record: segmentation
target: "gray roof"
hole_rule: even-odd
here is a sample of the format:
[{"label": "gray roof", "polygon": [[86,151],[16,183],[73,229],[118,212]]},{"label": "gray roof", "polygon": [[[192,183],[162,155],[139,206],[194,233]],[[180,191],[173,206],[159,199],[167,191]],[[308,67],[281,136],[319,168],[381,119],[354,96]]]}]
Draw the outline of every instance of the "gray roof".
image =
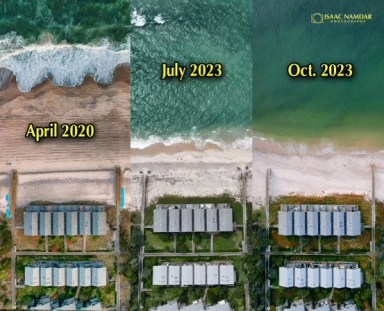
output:
[{"label": "gray roof", "polygon": [[357,236],[361,235],[361,212],[359,211],[355,211],[353,212],[346,212],[346,223],[347,221],[346,228],[346,235],[351,236]]},{"label": "gray roof", "polygon": [[40,268],[36,266],[32,265],[30,266],[26,266],[25,269],[25,285],[30,286],[39,286],[40,284]]},{"label": "gray roof", "polygon": [[203,302],[201,301],[197,301],[190,305],[184,306],[180,306],[178,302],[176,300],[165,305],[149,309],[151,310],[149,311],[205,311],[203,310],[212,311],[232,311],[232,309],[229,304],[229,303],[225,301],[221,301],[219,302],[215,305],[209,306],[205,306]]},{"label": "gray roof", "polygon": [[321,266],[320,269],[320,287],[325,288],[332,288],[333,286],[333,270],[331,266]]},{"label": "gray roof", "polygon": [[61,264],[58,265],[53,267],[53,286],[58,287],[67,285],[66,284],[66,269],[65,265]]},{"label": "gray roof", "polygon": [[287,288],[295,286],[294,285],[294,268],[292,267],[279,267],[279,286]]},{"label": "gray roof", "polygon": [[75,287],[78,286],[79,282],[79,269],[77,266],[73,265],[74,266],[68,266],[66,269],[66,282],[67,286]]},{"label": "gray roof", "polygon": [[324,236],[328,236],[332,235],[332,212],[326,211],[321,211],[320,214],[320,235]]},{"label": "gray roof", "polygon": [[233,217],[233,213],[231,208],[220,208],[219,210],[218,208],[219,214],[219,231],[222,232],[231,232],[234,230]]},{"label": "gray roof", "polygon": [[220,265],[219,268],[219,284],[222,285],[231,285],[235,284],[235,273],[234,266],[232,265],[227,264],[225,265]]},{"label": "gray roof", "polygon": [[359,268],[347,268],[346,271],[346,287],[351,289],[360,288],[362,283],[362,278],[361,269]]},{"label": "gray roof", "polygon": [[203,264],[196,264],[188,263],[183,265],[173,264],[169,264],[157,266],[153,266],[153,285],[164,286],[190,286],[194,285],[198,286],[213,285],[234,285],[236,276],[233,264],[215,264],[211,263]]},{"label": "gray roof", "polygon": [[158,204],[154,212],[153,230],[155,233],[166,232],[174,233],[187,232],[234,232],[233,217],[233,213],[228,204],[187,204],[165,205]]},{"label": "gray roof", "polygon": [[168,232],[175,233],[180,232],[180,210],[178,209],[170,209],[168,210],[169,228]]},{"label": "gray roof", "polygon": [[181,209],[181,232],[193,232],[193,209],[189,208],[185,208]]},{"label": "gray roof", "polygon": [[99,212],[92,212],[92,234],[95,235],[104,235],[108,232],[107,231],[106,212],[103,211]]},{"label": "gray roof", "polygon": [[45,265],[40,267],[40,285],[43,286],[48,286],[48,287],[52,286],[53,282],[53,273],[51,265]]},{"label": "gray roof", "polygon": [[197,285],[206,285],[207,283],[207,272],[206,265],[204,264],[195,264],[193,265],[194,275],[194,284]]},{"label": "gray roof", "polygon": [[178,302],[174,301],[175,302],[171,302],[165,305],[150,309],[150,311],[177,311],[181,310],[179,308]]},{"label": "gray roof", "polygon": [[105,286],[107,283],[107,270],[105,266],[93,266],[92,269],[92,286],[98,286],[96,287]]},{"label": "gray roof", "polygon": [[287,236],[292,235],[293,235],[293,212],[289,211],[279,211],[278,214],[278,231],[279,235]]},{"label": "gray roof", "polygon": [[79,215],[79,234],[82,235],[91,235],[91,212],[85,211],[87,212],[80,212]]},{"label": "gray roof", "polygon": [[39,235],[38,230],[38,213],[36,212],[24,212],[24,234],[28,236],[37,236]]},{"label": "gray roof", "polygon": [[206,209],[206,224],[207,232],[217,232],[219,231],[218,222],[218,210],[214,208],[210,209]]},{"label": "gray roof", "polygon": [[308,267],[307,270],[307,284],[309,288],[318,288],[320,285],[320,271],[319,267]]},{"label": "gray roof", "polygon": [[320,232],[319,229],[319,212],[315,212],[309,211],[307,213],[307,235],[312,236],[318,236]]},{"label": "gray roof", "polygon": [[219,284],[219,265],[209,264],[207,266],[207,285],[215,285]]},{"label": "gray roof", "polygon": [[205,212],[206,210],[202,208],[198,208],[194,209],[194,232],[206,232],[205,219]]},{"label": "gray roof", "polygon": [[294,235],[298,236],[302,236],[306,234],[306,213],[304,212],[298,211],[294,211]]},{"label": "gray roof", "polygon": [[92,270],[91,266],[80,266],[79,269],[79,285],[82,286],[91,286],[92,284]]},{"label": "gray roof", "polygon": [[172,265],[168,266],[168,285],[175,286],[179,286],[181,283],[181,269],[179,265]]},{"label": "gray roof", "polygon": [[78,235],[78,212],[68,212],[65,214],[66,228],[66,235],[72,236],[77,235]]},{"label": "gray roof", "polygon": [[63,236],[65,233],[65,213],[63,212],[52,212],[52,235],[57,236]]},{"label": "gray roof", "polygon": [[336,211],[334,212],[333,213],[333,234],[336,236],[344,236],[345,234],[345,221],[346,213],[342,211]]},{"label": "gray roof", "polygon": [[168,232],[168,209],[158,208],[154,210],[154,216],[153,231],[156,232],[161,233]]},{"label": "gray roof", "polygon": [[39,235],[44,236],[50,236],[52,233],[52,225],[51,221],[52,219],[52,213],[50,212],[39,212]]},{"label": "gray roof", "polygon": [[181,285],[184,286],[189,286],[194,284],[194,274],[193,270],[194,270],[192,265],[182,265],[181,268]]}]

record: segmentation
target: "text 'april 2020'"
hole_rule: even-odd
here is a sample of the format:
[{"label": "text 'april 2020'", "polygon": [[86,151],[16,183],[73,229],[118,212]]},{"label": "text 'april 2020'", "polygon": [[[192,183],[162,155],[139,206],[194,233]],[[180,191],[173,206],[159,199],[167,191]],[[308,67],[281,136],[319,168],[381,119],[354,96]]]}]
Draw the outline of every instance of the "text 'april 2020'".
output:
[{"label": "text 'april 2020'", "polygon": [[298,64],[300,63],[293,62],[288,65],[287,70],[288,75],[293,78],[314,78],[318,77],[325,78],[352,78],[354,74],[354,66],[350,63],[324,63],[320,64],[321,73],[318,75],[313,64],[303,65]]},{"label": "text 'april 2020'", "polygon": [[49,138],[53,139],[57,138],[70,139],[89,139],[95,137],[95,127],[92,123],[86,124],[81,123],[77,124],[67,124],[65,123],[60,125],[56,122],[50,122],[48,126],[36,126],[32,123],[29,124],[24,138],[31,138],[38,142],[39,142],[43,139]]},{"label": "text 'april 2020'", "polygon": [[193,78],[208,78],[213,79],[222,77],[224,73],[223,69],[223,65],[220,63],[192,63],[187,66],[180,65],[178,61],[173,64],[169,65],[165,63],[162,63],[161,70],[161,80],[178,79],[181,83],[186,77]]}]

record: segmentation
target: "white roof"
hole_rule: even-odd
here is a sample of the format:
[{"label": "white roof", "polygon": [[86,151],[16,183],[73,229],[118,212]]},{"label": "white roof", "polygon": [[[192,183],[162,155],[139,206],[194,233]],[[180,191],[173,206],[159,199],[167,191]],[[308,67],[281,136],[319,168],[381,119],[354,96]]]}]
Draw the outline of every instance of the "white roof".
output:
[{"label": "white roof", "polygon": [[45,267],[40,267],[40,282],[41,286],[52,286],[53,282],[52,275],[52,268],[51,266],[47,266]]},{"label": "white roof", "polygon": [[346,284],[346,271],[344,267],[340,267],[337,266],[333,267],[333,277],[334,287],[337,288],[345,288]]},{"label": "white roof", "polygon": [[294,283],[294,268],[292,267],[279,267],[279,286],[289,288],[289,287],[293,287]]},{"label": "white roof", "polygon": [[294,270],[294,279],[295,277],[294,283],[295,287],[300,288],[302,288],[306,287],[307,283],[306,267],[305,266],[303,267],[295,267]]},{"label": "white roof", "polygon": [[235,273],[234,266],[229,264],[224,264],[219,266],[219,284],[222,285],[234,285],[235,283]]},{"label": "white roof", "polygon": [[53,286],[58,287],[67,285],[66,284],[66,279],[65,277],[66,269],[64,266],[61,266],[57,267],[53,267]]},{"label": "white roof", "polygon": [[328,236],[332,235],[332,212],[328,211],[320,211],[320,235],[324,236]]},{"label": "white roof", "polygon": [[333,234],[336,236],[344,236],[345,234],[345,212],[341,211],[337,211],[333,212]]},{"label": "white roof", "polygon": [[91,286],[92,282],[92,268],[89,266],[80,266],[79,269],[79,282],[80,286]]},{"label": "white roof", "polygon": [[96,286],[98,287],[105,286],[107,283],[107,270],[105,266],[96,267],[98,266],[94,267],[92,267],[92,286]]},{"label": "white roof", "polygon": [[346,271],[346,287],[353,289],[358,288],[360,288],[362,283],[361,274],[361,269],[359,268],[347,268]]},{"label": "white roof", "polygon": [[181,270],[179,265],[172,265],[168,266],[168,285],[176,286],[180,285],[180,280]]},{"label": "white roof", "polygon": [[307,280],[308,278],[307,284],[309,288],[318,288],[320,285],[320,269],[317,267],[308,267],[307,270]]},{"label": "white roof", "polygon": [[25,285],[30,286],[39,286],[40,284],[40,271],[39,267],[31,266],[26,266],[25,269]]},{"label": "white roof", "polygon": [[319,212],[308,211],[306,214],[307,216],[307,235],[311,236],[315,236],[319,235],[320,231],[319,230]]},{"label": "white roof", "polygon": [[206,265],[200,264],[194,264],[194,281],[195,285],[205,285],[207,284],[206,275]]},{"label": "white roof", "polygon": [[168,285],[168,266],[164,265],[159,265],[161,266],[154,266],[153,269],[153,285]]},{"label": "white roof", "polygon": [[79,274],[79,270],[77,266],[73,266],[75,267],[67,267],[66,270],[66,282],[67,286],[74,287],[78,286],[79,282],[78,278]]},{"label": "white roof", "polygon": [[346,214],[346,219],[347,223],[346,228],[346,234],[349,236],[357,236],[361,235],[361,226],[362,228],[361,221],[361,212],[359,211],[349,212],[349,210]]},{"label": "white roof", "polygon": [[184,286],[194,285],[193,270],[193,265],[184,265],[182,266],[181,267],[181,276],[182,274],[181,281],[181,285]]},{"label": "white roof", "polygon": [[320,267],[320,286],[323,288],[332,288],[333,286],[333,271],[332,267],[322,267],[324,266]]},{"label": "white roof", "polygon": [[208,264],[207,267],[207,285],[218,285],[219,283],[219,267],[218,265]]}]

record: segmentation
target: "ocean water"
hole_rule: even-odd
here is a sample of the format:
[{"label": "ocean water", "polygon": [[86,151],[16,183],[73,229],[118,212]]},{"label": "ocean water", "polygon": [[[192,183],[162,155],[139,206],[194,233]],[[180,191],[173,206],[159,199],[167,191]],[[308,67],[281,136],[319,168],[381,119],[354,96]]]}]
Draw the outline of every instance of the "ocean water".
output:
[{"label": "ocean water", "polygon": [[128,64],[130,60],[130,42],[129,35],[130,25],[129,2],[125,0],[114,0],[102,1],[98,0],[86,1],[30,0],[4,0],[0,6],[0,91],[8,87],[13,75],[16,77],[17,84],[21,92],[29,92],[35,86],[48,79],[54,84],[61,86],[74,87],[82,84],[86,76],[92,76],[95,82],[107,84],[112,82],[114,70],[119,66]]},{"label": "ocean water", "polygon": [[[304,0],[286,1],[265,1],[258,0],[255,2],[253,34],[253,129],[257,136],[303,142],[320,142],[326,139],[340,146],[347,146],[359,149],[363,145],[369,144],[376,150],[384,149],[384,14],[384,2],[376,0],[368,1],[308,1]],[[355,73],[353,79],[293,79],[287,76],[287,65],[292,62],[298,62],[304,65],[312,62],[320,74],[320,63],[353,63]],[[332,23],[312,24],[310,18],[312,13],[345,14],[373,14],[373,20],[365,23],[337,24]]]},{"label": "ocean water", "polygon": [[[156,0],[152,1],[136,0],[132,2],[131,70],[132,76],[131,126],[133,147],[144,147],[156,142],[172,143],[192,140],[209,139],[226,144],[234,144],[238,138],[238,146],[243,145],[240,140],[249,135],[252,123],[251,84],[251,1],[247,0],[230,1],[208,0],[179,1],[175,0]],[[176,61],[184,65],[192,63],[222,63],[224,68],[224,77],[216,80],[188,78],[181,82],[174,80],[162,81],[160,77],[162,63],[172,64]]]}]

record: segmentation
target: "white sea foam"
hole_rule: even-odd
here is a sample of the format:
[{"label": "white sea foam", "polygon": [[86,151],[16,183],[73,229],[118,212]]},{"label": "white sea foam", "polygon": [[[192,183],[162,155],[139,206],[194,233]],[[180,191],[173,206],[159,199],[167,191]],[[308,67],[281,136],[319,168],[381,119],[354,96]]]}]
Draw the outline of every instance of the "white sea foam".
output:
[{"label": "white sea foam", "polygon": [[138,149],[144,149],[149,147],[155,144],[161,144],[165,146],[171,146],[177,144],[189,144],[193,143],[197,149],[202,150],[208,143],[213,144],[219,147],[224,150],[231,150],[235,149],[246,150],[251,150],[252,146],[252,138],[248,137],[240,138],[230,142],[226,142],[222,140],[208,139],[204,139],[197,137],[189,137],[175,136],[170,138],[164,139],[160,137],[156,136],[151,136],[147,139],[137,138],[132,138],[131,143],[131,148]]},{"label": "white sea foam", "polygon": [[158,24],[163,24],[167,21],[159,14],[156,16],[155,16],[153,20]]},{"label": "white sea foam", "polygon": [[[49,44],[39,45],[33,44],[14,51],[0,57],[0,68],[5,68],[13,72],[16,77],[17,84],[21,92],[28,92],[35,86],[49,78],[55,85],[72,87],[77,86],[82,84],[86,76],[92,76],[95,82],[102,83],[111,83],[113,79],[113,73],[117,66],[130,63],[130,49],[119,50],[107,44],[103,46],[73,45],[62,44],[58,45]],[[129,38],[127,43],[129,46]]]},{"label": "white sea foam", "polygon": [[146,18],[145,16],[140,14],[137,10],[138,9],[134,9],[131,16],[131,23],[136,26],[139,27],[145,26],[146,24]]}]

